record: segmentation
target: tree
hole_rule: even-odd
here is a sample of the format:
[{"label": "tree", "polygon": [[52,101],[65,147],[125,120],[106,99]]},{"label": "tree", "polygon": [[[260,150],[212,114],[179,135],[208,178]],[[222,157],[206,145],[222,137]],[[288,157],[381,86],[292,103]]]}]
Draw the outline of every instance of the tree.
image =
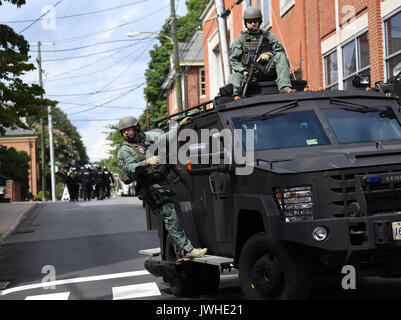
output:
[{"label": "tree", "polygon": [[[167,93],[162,88],[162,84],[167,77],[170,71],[170,58],[173,48],[169,39],[165,37],[159,36],[158,39],[161,44],[156,44],[150,52],[151,59],[145,72],[146,81],[147,85],[144,91],[149,107],[149,115],[151,119],[156,120],[168,115]],[[186,15],[177,19],[177,25],[178,31],[177,35],[179,42],[184,42],[189,41],[196,29],[200,26],[199,17],[207,5],[208,1],[202,0],[187,0],[186,4],[188,11]],[[111,125],[107,127],[108,130],[106,138],[110,143],[109,144],[112,148],[108,159],[104,160],[109,170],[113,172],[118,172],[117,153],[123,142],[123,139],[116,125]],[[167,36],[171,36],[171,28],[167,19],[159,33]],[[146,111],[139,118],[139,122],[143,131],[146,131]]]},{"label": "tree", "polygon": [[[23,82],[19,77],[26,73],[35,69],[34,65],[26,62],[30,59],[28,55],[29,49],[29,44],[22,35],[15,33],[13,29],[6,25],[0,24],[0,134],[5,134],[5,128],[10,128],[15,129],[16,127],[27,128],[25,124],[21,121],[21,118],[29,116],[39,117],[44,115],[42,112],[42,106],[54,106],[58,102],[47,99],[40,98],[44,93],[43,88],[35,84],[30,85]],[[25,0],[5,0],[19,7],[25,3]],[[3,4],[0,0],[0,6]]]},{"label": "tree", "polygon": [[[147,98],[149,109],[149,115],[152,120],[156,120],[168,115],[167,93],[162,88],[162,84],[167,77],[170,71],[170,58],[173,48],[171,43],[166,37],[158,37],[160,44],[156,44],[150,52],[151,60],[145,73],[147,86],[144,90],[145,97]],[[202,0],[186,0],[186,6],[188,11],[186,15],[177,19],[177,27],[178,31],[177,36],[179,42],[184,42],[189,41],[196,29],[200,26],[199,17],[207,5],[208,1]],[[171,29],[168,19],[163,26],[160,33],[164,35],[171,36]],[[138,118],[142,129],[146,129],[146,111]]]},{"label": "tree", "polygon": [[21,195],[23,200],[26,197],[29,189],[28,175],[29,169],[29,164],[30,158],[26,152],[22,151],[18,152],[12,147],[8,149],[0,146],[0,174],[8,179],[13,180],[20,183],[21,189]]}]

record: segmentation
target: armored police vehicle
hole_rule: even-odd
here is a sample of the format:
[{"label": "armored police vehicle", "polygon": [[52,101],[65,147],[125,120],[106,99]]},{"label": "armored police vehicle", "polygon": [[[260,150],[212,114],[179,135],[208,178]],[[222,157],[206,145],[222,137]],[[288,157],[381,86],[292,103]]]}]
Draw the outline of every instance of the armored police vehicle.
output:
[{"label": "armored police vehicle", "polygon": [[[358,276],[378,275],[386,277],[401,277],[401,112],[395,91],[380,83],[371,91],[362,89],[323,91],[304,91],[305,81],[294,81],[295,93],[279,94],[274,83],[259,83],[247,97],[237,100],[225,95],[224,90],[213,100],[168,117],[161,121],[192,114],[193,122],[184,128],[192,129],[201,137],[208,133],[206,139],[178,139],[178,148],[183,148],[187,157],[186,163],[178,162],[171,171],[171,180],[178,192],[182,214],[180,221],[195,246],[208,247],[207,256],[177,264],[171,241],[160,218],[147,208],[148,227],[159,229],[160,248],[146,254],[152,255],[144,265],[152,274],[163,277],[176,295],[192,295],[218,290],[220,270],[231,267],[238,269],[243,294],[250,299],[295,299],[309,297],[314,278],[339,275],[344,264],[354,266]],[[401,72],[392,86],[399,92]]]}]

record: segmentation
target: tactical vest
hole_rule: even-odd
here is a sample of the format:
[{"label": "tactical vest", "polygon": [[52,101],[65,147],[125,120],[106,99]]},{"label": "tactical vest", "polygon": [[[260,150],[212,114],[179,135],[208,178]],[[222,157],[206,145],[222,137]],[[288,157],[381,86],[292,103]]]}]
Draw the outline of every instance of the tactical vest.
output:
[{"label": "tactical vest", "polygon": [[[160,165],[158,166],[147,166],[144,170],[145,174],[142,174],[139,178],[137,182],[144,186],[156,183],[161,181],[165,179],[165,175],[160,172]],[[140,162],[146,160],[146,147],[144,143],[130,143],[124,140],[123,144],[129,146],[134,154],[137,162]],[[135,179],[132,178],[131,175],[126,176],[128,175],[121,169],[119,175],[125,184],[125,180],[129,183],[134,181]]]},{"label": "tactical vest", "polygon": [[243,51],[242,60],[242,65],[246,65],[249,56],[251,56],[252,57],[257,49],[260,36],[263,35],[264,39],[262,43],[262,48],[261,53],[267,52],[272,50],[271,45],[268,39],[267,38],[267,34],[263,31],[257,34],[251,34],[247,31],[243,31],[244,39],[242,50]]}]

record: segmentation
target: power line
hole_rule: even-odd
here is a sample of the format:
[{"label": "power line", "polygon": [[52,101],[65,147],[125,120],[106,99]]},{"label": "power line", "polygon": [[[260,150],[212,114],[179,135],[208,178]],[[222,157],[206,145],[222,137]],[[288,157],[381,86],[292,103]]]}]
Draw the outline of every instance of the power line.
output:
[{"label": "power line", "polygon": [[50,59],[42,60],[42,62],[46,62],[66,60],[76,59],[89,57],[92,56],[115,51],[125,48],[128,48],[133,46],[136,44],[132,44],[132,45],[122,47],[111,49],[104,51],[94,53],[80,56],[70,57],[58,58],[54,59]]},{"label": "power line", "polygon": [[125,96],[135,90],[139,88],[145,84],[147,83],[142,83],[144,84],[138,85],[138,86],[133,88],[126,92],[110,100],[109,100],[102,104],[98,105],[96,105],[88,109],[81,111],[68,114],[71,115],[69,116],[76,114],[84,113],[97,108],[102,107],[107,104],[114,101],[119,99],[124,96]]},{"label": "power line", "polygon": [[42,18],[44,16],[57,6],[59,4],[64,0],[60,0],[60,1],[56,3],[53,7],[49,9],[37,19],[35,20],[29,25],[18,33],[19,34],[20,34],[29,28]]},{"label": "power line", "polygon": [[[59,19],[65,19],[69,18],[82,16],[96,14],[108,11],[115,10],[121,8],[130,6],[141,3],[146,1],[148,0],[143,0],[135,2],[110,8],[98,10],[90,12],[78,14],[64,16],[60,16],[56,18]],[[8,21],[0,22],[1,23],[6,24],[15,23],[34,22],[46,20],[47,19],[38,18],[40,19],[33,20],[35,19],[26,20]],[[45,14],[49,12],[51,9],[49,9],[49,11],[45,13]],[[40,16],[43,17],[43,16],[44,15]]]},{"label": "power line", "polygon": [[158,12],[159,12],[168,7],[170,5],[166,5],[151,13],[147,15],[141,17],[133,21],[128,22],[105,30],[89,34],[83,35],[78,37],[70,38],[63,39],[50,41],[51,42],[56,42],[54,43],[61,42],[68,42],[80,40],[84,38],[85,38],[98,35],[104,33],[120,28],[127,25],[132,24],[147,18],[154,15]]}]

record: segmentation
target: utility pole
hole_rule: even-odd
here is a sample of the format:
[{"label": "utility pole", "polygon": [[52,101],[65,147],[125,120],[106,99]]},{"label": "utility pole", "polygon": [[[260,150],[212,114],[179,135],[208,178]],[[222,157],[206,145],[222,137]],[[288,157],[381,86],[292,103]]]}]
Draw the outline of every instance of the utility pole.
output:
[{"label": "utility pole", "polygon": [[[45,149],[45,138],[44,123],[43,116],[40,117],[41,137],[41,155],[42,185],[42,201],[45,202],[47,201],[46,188],[46,170]],[[41,44],[39,40],[37,44],[38,48],[38,55],[37,59],[39,75],[39,83],[42,88],[43,88],[42,74],[41,59],[41,51],[40,46]],[[45,109],[43,105],[42,104],[42,112],[43,114]],[[43,100],[43,95],[41,97]]]},{"label": "utility pole", "polygon": [[231,73],[231,69],[229,61],[229,47],[227,37],[227,28],[226,19],[223,13],[225,13],[225,9],[224,0],[215,0],[215,4],[218,17],[218,31],[219,35],[220,45],[221,53],[220,51],[222,61],[223,81],[226,85],[228,78]]},{"label": "utility pole", "polygon": [[148,104],[148,100],[146,97],[146,116],[147,130],[150,130],[150,125],[149,110]]},{"label": "utility pole", "polygon": [[[55,186],[55,177],[54,158],[53,137],[52,114],[51,106],[48,106],[48,119],[49,141],[50,152],[51,174],[51,187],[52,201],[56,201]],[[42,174],[42,184],[43,196],[42,200],[47,202],[46,187],[46,173],[45,148],[44,126],[43,117],[41,117],[41,142]],[[38,60],[39,78],[40,85],[43,89],[42,69],[41,60],[41,52],[40,48],[42,42],[38,41],[38,57],[37,62]],[[42,111],[44,111],[44,106],[42,106]],[[42,97],[43,100],[43,94]]]},{"label": "utility pole", "polygon": [[182,100],[181,77],[181,72],[179,55],[179,51],[177,35],[176,13],[175,12],[175,0],[170,0],[171,17],[171,28],[173,48],[173,52],[175,75],[175,83],[176,93],[177,107],[178,111],[182,111]]}]

